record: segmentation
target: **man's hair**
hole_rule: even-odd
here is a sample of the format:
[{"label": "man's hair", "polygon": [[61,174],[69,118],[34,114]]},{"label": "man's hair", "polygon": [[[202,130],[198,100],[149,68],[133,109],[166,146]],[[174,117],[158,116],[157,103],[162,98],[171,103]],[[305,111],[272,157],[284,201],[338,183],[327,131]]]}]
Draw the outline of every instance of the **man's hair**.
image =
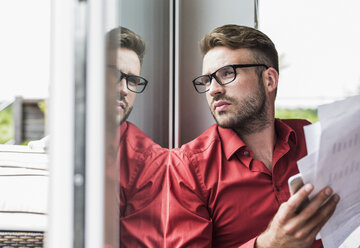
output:
[{"label": "man's hair", "polygon": [[209,50],[210,50],[216,47],[224,46],[233,49],[245,48],[253,51],[254,61],[249,63],[258,63],[265,64],[275,69],[279,74],[279,67],[278,54],[275,46],[268,36],[256,29],[244,26],[234,25],[225,25],[220,27],[216,28],[210,32],[201,40],[200,45],[201,51],[204,56]]},{"label": "man's hair", "polygon": [[143,59],[145,52],[145,43],[141,37],[132,31],[124,27],[119,26],[119,27],[113,29],[107,33],[106,39],[107,45],[107,49],[108,51],[113,49],[124,48],[134,51],[137,55],[139,59],[141,64],[142,64]]}]

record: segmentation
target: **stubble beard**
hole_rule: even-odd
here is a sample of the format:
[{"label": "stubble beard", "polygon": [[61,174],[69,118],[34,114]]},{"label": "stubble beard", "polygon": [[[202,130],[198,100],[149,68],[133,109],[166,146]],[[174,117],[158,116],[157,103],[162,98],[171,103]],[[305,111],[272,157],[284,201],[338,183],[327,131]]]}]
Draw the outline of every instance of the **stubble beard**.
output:
[{"label": "stubble beard", "polygon": [[268,117],[268,110],[269,108],[264,86],[260,77],[258,84],[258,88],[254,95],[246,97],[246,98],[239,101],[231,97],[226,96],[222,95],[223,96],[214,97],[213,101],[221,100],[225,100],[229,102],[236,107],[235,111],[231,113],[225,111],[217,113],[218,116],[226,115],[229,117],[225,120],[221,121],[216,117],[216,115],[211,107],[210,108],[211,112],[216,122],[220,127],[224,128],[228,128],[235,129],[239,133],[246,135],[258,132],[270,125],[270,121]]},{"label": "stubble beard", "polygon": [[133,108],[133,106],[129,106],[128,102],[124,99],[126,98],[120,97],[120,101],[123,101],[125,105],[124,112],[122,115],[119,111],[117,114],[118,114],[117,120],[118,119],[117,121],[119,124],[120,125],[127,120]]}]

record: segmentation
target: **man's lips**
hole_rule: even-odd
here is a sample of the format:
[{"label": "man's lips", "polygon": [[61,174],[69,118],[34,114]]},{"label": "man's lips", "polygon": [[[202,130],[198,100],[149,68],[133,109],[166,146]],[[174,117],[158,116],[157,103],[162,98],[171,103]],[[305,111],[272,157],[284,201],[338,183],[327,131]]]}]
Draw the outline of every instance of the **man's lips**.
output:
[{"label": "man's lips", "polygon": [[218,101],[214,103],[213,107],[215,112],[218,112],[225,111],[231,104],[225,101]]},{"label": "man's lips", "polygon": [[126,104],[122,101],[118,101],[118,108],[119,108],[123,110],[126,108]]}]

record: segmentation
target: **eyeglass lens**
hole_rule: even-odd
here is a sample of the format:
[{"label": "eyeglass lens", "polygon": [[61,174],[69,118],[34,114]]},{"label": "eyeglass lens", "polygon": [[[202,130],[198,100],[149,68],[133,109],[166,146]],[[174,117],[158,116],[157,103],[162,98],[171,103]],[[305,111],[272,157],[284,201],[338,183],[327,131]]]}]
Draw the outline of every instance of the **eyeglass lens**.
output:
[{"label": "eyeglass lens", "polygon": [[207,75],[201,76],[194,80],[194,84],[198,92],[205,92],[209,90],[211,84],[211,80],[213,76],[219,84],[227,84],[231,82],[235,79],[236,75],[235,69],[233,67],[229,65],[230,66],[226,66],[219,69],[214,73],[210,75]]},{"label": "eyeglass lens", "polygon": [[132,75],[128,75],[119,71],[118,70],[119,75],[118,73],[119,82],[119,84],[124,77],[126,79],[127,87],[129,90],[137,93],[140,93],[145,89],[146,85],[146,80],[143,78],[138,76]]}]

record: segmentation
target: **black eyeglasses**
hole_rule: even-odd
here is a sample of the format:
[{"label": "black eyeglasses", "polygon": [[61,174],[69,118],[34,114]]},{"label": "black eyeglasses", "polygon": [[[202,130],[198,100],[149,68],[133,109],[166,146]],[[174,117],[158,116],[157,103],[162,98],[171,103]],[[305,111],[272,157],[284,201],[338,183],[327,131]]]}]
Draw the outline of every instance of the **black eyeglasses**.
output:
[{"label": "black eyeglasses", "polygon": [[256,67],[262,66],[266,68],[267,69],[270,67],[264,64],[236,64],[234,65],[229,65],[222,67],[214,72],[214,73],[206,75],[202,75],[196,78],[192,81],[195,88],[198,93],[204,93],[208,91],[209,91],[211,83],[213,78],[221,85],[225,85],[230,83],[234,81],[236,77],[237,73],[236,70],[237,68]]},{"label": "black eyeglasses", "polygon": [[116,73],[115,77],[118,79],[117,83],[119,83],[125,78],[127,89],[133,92],[138,93],[142,93],[145,89],[145,88],[148,83],[148,82],[145,78],[138,76],[134,75],[130,75],[123,72],[117,69],[116,67],[112,66],[108,66],[108,68],[112,70],[115,74]]}]

